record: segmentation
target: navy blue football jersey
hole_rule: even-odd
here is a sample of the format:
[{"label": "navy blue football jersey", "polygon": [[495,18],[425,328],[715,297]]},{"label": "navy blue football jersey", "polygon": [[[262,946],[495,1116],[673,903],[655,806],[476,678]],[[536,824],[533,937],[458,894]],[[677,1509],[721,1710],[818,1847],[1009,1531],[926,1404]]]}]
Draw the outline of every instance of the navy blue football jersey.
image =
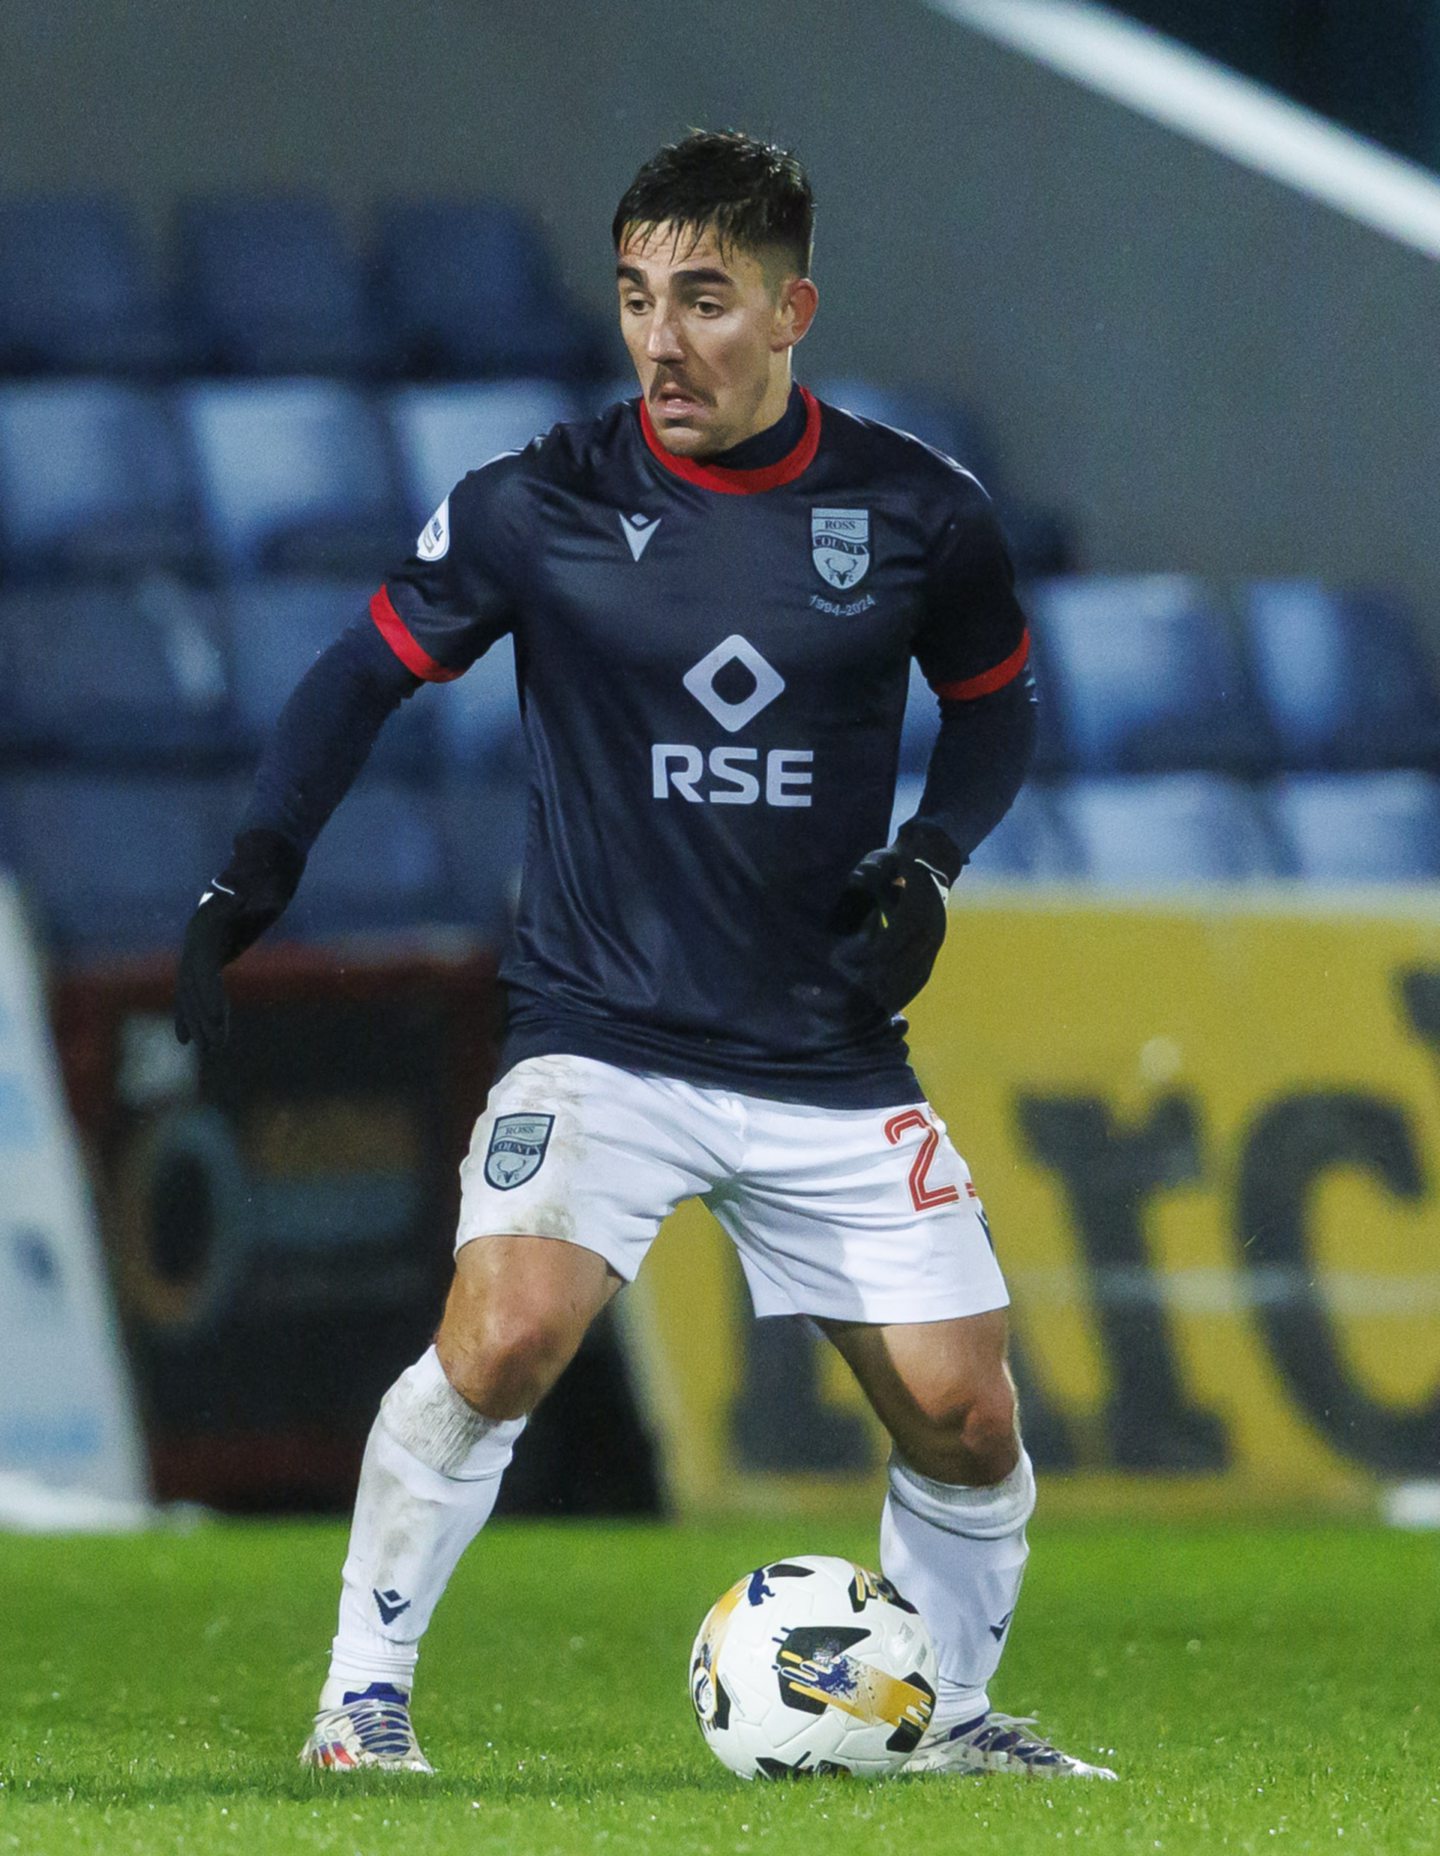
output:
[{"label": "navy blue football jersey", "polygon": [[762,469],[734,469],[672,457],[659,442],[642,401],[622,402],[591,421],[564,425],[466,475],[426,528],[412,557],[374,597],[371,615],[399,658],[422,679],[457,678],[501,635],[512,632],[532,783],[517,919],[501,968],[510,1007],[504,1062],[562,1051],[767,1097],[864,1108],[920,1099],[899,1020],[890,1020],[834,969],[829,915],[855,863],[887,839],[912,655],[940,696],[958,701],[999,688],[1023,671],[1028,641],[1006,554],[986,496],[972,476],[918,440],[819,402],[803,390],[803,431],[789,453]]}]

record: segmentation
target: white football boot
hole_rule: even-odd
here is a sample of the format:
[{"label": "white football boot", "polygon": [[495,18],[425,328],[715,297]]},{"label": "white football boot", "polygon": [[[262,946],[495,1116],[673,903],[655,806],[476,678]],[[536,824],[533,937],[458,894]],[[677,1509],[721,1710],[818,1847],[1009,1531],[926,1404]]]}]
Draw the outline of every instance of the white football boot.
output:
[{"label": "white football boot", "polygon": [[432,1774],[434,1770],[420,1749],[410,1718],[408,1693],[386,1683],[373,1683],[362,1692],[345,1692],[339,1706],[321,1709],[299,1757],[302,1765],[325,1770],[349,1770],[364,1768]]},{"label": "white football boot", "polygon": [[956,1775],[1003,1773],[1038,1779],[1065,1778],[1116,1780],[1118,1775],[1108,1767],[1093,1765],[1065,1753],[1039,1735],[1028,1731],[1034,1724],[1034,1717],[1014,1717],[992,1710],[980,1717],[948,1728],[931,1729],[903,1768],[904,1772],[942,1772]]}]

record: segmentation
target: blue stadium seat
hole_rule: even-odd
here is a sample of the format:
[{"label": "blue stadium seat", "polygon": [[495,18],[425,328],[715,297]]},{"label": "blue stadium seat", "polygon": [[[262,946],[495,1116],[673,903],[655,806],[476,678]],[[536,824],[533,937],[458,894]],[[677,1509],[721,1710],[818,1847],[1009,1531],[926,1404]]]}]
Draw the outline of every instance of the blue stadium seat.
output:
[{"label": "blue stadium seat", "polygon": [[830,378],[814,383],[814,391],[823,401],[907,432],[951,457],[979,479],[993,500],[996,514],[1018,574],[1028,577],[1059,574],[1072,568],[1076,546],[1069,523],[1057,513],[1015,500],[1005,492],[1000,462],[982,421],[972,410],[942,396],[916,389],[894,390],[853,378]]},{"label": "blue stadium seat", "polygon": [[414,932],[463,920],[463,909],[452,890],[434,797],[422,788],[389,780],[363,777],[339,804],[312,851],[299,891],[286,916],[286,932],[302,939]]},{"label": "blue stadium seat", "polygon": [[1440,780],[1414,770],[1343,775],[1298,775],[1274,783],[1268,795],[1269,808],[1287,865],[1294,873],[1314,882],[1433,882],[1440,877]]},{"label": "blue stadium seat", "polygon": [[578,381],[592,378],[604,364],[605,346],[592,321],[574,306],[560,284],[540,234],[523,212],[497,201],[432,201],[393,205],[382,214],[378,238],[379,289],[385,323],[396,341],[399,371],[414,378],[436,373],[462,376],[519,375]]},{"label": "blue stadium seat", "polygon": [[831,377],[813,383],[813,392],[823,401],[864,418],[880,422],[910,434],[944,453],[973,473],[993,493],[998,472],[993,451],[980,422],[970,410],[934,394],[917,389],[890,389],[853,377]]},{"label": "blue stadium seat", "polygon": [[[916,663],[912,660],[901,742],[899,765],[902,774],[924,772],[940,723],[939,701]],[[1065,762],[1061,720],[1052,682],[1047,676],[1041,651],[1033,649],[1029,666],[1038,692],[1036,745],[1030,771],[1033,776],[1043,777],[1064,770]]]},{"label": "blue stadium seat", "polygon": [[1259,696],[1279,745],[1281,764],[1294,772],[1440,765],[1440,700],[1434,668],[1404,609],[1381,596],[1341,593],[1312,581],[1259,582],[1248,589],[1245,604],[1249,642]]},{"label": "blue stadium seat", "polygon": [[617,403],[637,398],[640,391],[639,382],[632,368],[627,368],[621,372],[610,375],[587,396],[589,410],[594,414],[600,414]]},{"label": "blue stadium seat", "polygon": [[144,767],[181,763],[190,768],[234,760],[239,745],[233,724],[222,648],[212,598],[158,577],[127,591],[85,584],[13,592],[0,600],[0,656],[8,667],[7,688],[13,725],[33,755],[55,757],[74,764]]},{"label": "blue stadium seat", "polygon": [[[978,880],[1019,881],[1061,881],[1079,875],[1079,860],[1044,786],[1028,783],[1002,821],[974,852],[960,879],[966,885]],[[892,838],[899,826],[916,813],[924,790],[924,774],[903,774],[898,781],[890,829]]]},{"label": "blue stadium seat", "polygon": [[1205,585],[1182,574],[1127,577],[1089,577],[1036,583],[1028,594],[1037,640],[1037,656],[1058,699],[1070,765],[1086,773],[1204,770],[1252,772],[1269,765],[1274,748],[1253,698],[1240,653],[1217,600]]},{"label": "blue stadium seat", "polygon": [[900,744],[899,769],[902,776],[923,775],[939,729],[940,717],[939,699],[926,680],[918,664],[913,659],[910,665],[909,682]]},{"label": "blue stadium seat", "polygon": [[175,372],[187,365],[189,348],[170,310],[151,283],[129,219],[118,201],[102,197],[62,196],[0,201],[0,369],[9,372],[63,371],[162,374]]},{"label": "blue stadium seat", "polygon": [[173,953],[202,886],[234,827],[234,785],[229,779],[150,775],[117,778],[114,773],[49,772],[12,776],[0,782],[0,800],[20,876],[34,900],[51,944],[65,955],[85,957],[146,951]]},{"label": "blue stadium seat", "polygon": [[65,380],[0,385],[0,560],[9,579],[119,574],[128,578],[156,567],[191,571],[204,560],[204,550],[181,438],[162,396],[111,381]]},{"label": "blue stadium seat", "polygon": [[544,379],[403,388],[390,395],[389,414],[410,521],[416,534],[462,476],[505,451],[521,448],[553,425],[574,416],[575,404],[566,389]]},{"label": "blue stadium seat", "polygon": [[1144,777],[1081,779],[1058,788],[1054,801],[1063,827],[1078,854],[1082,876],[1102,885],[1149,887],[1240,881],[1275,876],[1279,870],[1276,851],[1255,798],[1244,784],[1222,776],[1178,773]]},{"label": "blue stadium seat", "polygon": [[501,937],[513,912],[528,815],[528,761],[519,713],[513,643],[509,637],[500,640],[459,679],[439,690],[436,708],[444,771],[440,787],[440,816],[453,881],[468,922],[483,936]]},{"label": "blue stadium seat", "polygon": [[961,878],[963,882],[989,879],[1049,882],[1073,880],[1082,874],[1080,858],[1046,786],[1030,782],[1022,789],[1011,809],[992,833],[978,846]]},{"label": "blue stadium seat", "polygon": [[[332,581],[309,578],[261,578],[235,585],[228,600],[229,655],[237,721],[249,753],[256,757],[270,734],[286,700],[311,664],[355,617],[364,614],[377,583]],[[362,780],[370,779],[372,770],[421,775],[434,767],[437,692],[424,688],[405,701],[383,727]]]},{"label": "blue stadium seat", "polygon": [[266,382],[195,383],[180,390],[180,407],[196,454],[202,503],[215,553],[229,573],[242,576],[264,571],[378,575],[409,552],[408,526],[401,512],[382,428],[368,401],[351,387],[314,378]]},{"label": "blue stadium seat", "polygon": [[176,215],[182,286],[208,366],[248,373],[365,373],[377,366],[382,344],[373,325],[360,262],[348,246],[333,208],[317,197],[237,196],[184,201]]},{"label": "blue stadium seat", "polygon": [[517,693],[513,641],[507,636],[497,641],[462,677],[442,687],[435,709],[441,756],[446,768],[462,777],[486,779],[524,778],[526,764]]}]

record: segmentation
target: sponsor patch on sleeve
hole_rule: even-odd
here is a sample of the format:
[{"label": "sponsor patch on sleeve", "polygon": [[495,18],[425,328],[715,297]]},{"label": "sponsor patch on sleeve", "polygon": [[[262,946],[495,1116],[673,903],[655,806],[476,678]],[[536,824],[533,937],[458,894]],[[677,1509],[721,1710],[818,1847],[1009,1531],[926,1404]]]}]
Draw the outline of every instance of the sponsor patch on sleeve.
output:
[{"label": "sponsor patch on sleeve", "polygon": [[444,557],[450,545],[449,520],[449,497],[447,496],[422,531],[417,542],[417,554],[422,560],[435,561]]}]

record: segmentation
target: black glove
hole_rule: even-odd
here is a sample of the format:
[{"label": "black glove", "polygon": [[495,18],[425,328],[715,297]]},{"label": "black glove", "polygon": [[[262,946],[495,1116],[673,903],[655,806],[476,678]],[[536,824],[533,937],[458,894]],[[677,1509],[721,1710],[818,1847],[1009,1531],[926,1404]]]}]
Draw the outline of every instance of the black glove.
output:
[{"label": "black glove", "polygon": [[279,833],[256,829],[237,834],[232,857],[223,872],[207,887],[187,926],[179,966],[175,1006],[175,1030],[181,1045],[194,1040],[206,1052],[223,1047],[229,1036],[229,1007],[220,972],[279,918],[296,891],[305,863],[305,854]]},{"label": "black glove", "polygon": [[831,916],[831,925],[841,937],[833,956],[834,964],[861,992],[892,1016],[902,1010],[925,986],[945,936],[949,886],[963,862],[952,843],[932,826],[902,826],[894,844],[866,855],[852,873]]}]

